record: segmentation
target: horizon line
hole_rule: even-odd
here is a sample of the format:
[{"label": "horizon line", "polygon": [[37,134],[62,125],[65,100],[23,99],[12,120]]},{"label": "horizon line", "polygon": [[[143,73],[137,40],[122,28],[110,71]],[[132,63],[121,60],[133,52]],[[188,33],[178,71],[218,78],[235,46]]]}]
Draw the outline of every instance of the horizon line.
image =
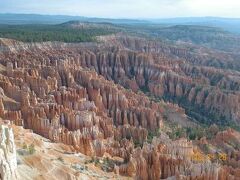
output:
[{"label": "horizon line", "polygon": [[240,17],[235,17],[217,16],[185,16],[167,17],[150,18],[138,17],[140,18],[136,18],[128,17],[130,18],[124,17],[110,17],[92,16],[87,16],[77,15],[59,14],[49,14],[31,13],[20,13],[4,12],[5,13],[0,13],[0,15],[31,15],[48,16],[59,16],[76,17],[88,18],[105,19],[122,20],[161,20],[176,19],[201,18],[213,18],[226,19],[230,19],[234,20],[240,19]]}]

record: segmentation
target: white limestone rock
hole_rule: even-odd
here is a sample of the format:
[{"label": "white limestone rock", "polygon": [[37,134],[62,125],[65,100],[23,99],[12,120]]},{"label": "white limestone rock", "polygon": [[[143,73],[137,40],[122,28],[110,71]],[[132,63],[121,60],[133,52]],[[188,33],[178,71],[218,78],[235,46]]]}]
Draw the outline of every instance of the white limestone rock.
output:
[{"label": "white limestone rock", "polygon": [[11,128],[6,125],[0,125],[0,179],[5,180],[12,180],[17,179],[17,172],[16,174],[17,169],[17,165],[16,150],[14,142],[14,136],[12,128]]}]

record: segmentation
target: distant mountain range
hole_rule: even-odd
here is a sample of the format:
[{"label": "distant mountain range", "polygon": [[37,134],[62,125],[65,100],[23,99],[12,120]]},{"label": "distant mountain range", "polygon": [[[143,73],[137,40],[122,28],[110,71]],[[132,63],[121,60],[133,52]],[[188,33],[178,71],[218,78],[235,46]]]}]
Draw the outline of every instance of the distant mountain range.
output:
[{"label": "distant mountain range", "polygon": [[55,15],[49,15],[29,14],[0,14],[0,24],[12,24],[10,25],[17,24],[58,24],[63,23],[69,21],[94,22],[101,22],[117,24],[153,24],[176,25],[199,25],[219,27],[231,32],[238,33],[240,33],[240,18],[232,18],[210,17],[192,17],[180,18],[158,19],[121,19],[99,18],[92,18],[80,16]]},{"label": "distant mountain range", "polygon": [[230,18],[212,17],[187,17],[185,18],[177,18],[161,19],[149,20],[153,23],[161,24],[178,25],[199,25],[208,26],[219,27],[231,32],[240,33],[240,18]]},{"label": "distant mountain range", "polygon": [[147,20],[124,19],[120,19],[100,18],[94,18],[79,16],[56,15],[50,15],[30,14],[0,14],[0,24],[59,24],[64,23],[69,21],[73,21],[92,22],[102,22],[118,24],[128,24],[145,23],[149,23],[149,21]]}]

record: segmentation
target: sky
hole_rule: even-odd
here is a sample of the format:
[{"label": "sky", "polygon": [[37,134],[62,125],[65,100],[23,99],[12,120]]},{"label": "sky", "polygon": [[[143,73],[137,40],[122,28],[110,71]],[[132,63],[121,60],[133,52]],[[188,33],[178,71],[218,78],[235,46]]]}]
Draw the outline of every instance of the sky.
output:
[{"label": "sky", "polygon": [[120,18],[135,18],[139,19],[154,18],[154,19],[161,18],[184,17],[200,17],[204,16],[225,17],[240,17],[240,0],[0,0],[0,13],[22,13],[27,14],[32,13],[36,14],[67,15],[74,15],[92,17]]}]

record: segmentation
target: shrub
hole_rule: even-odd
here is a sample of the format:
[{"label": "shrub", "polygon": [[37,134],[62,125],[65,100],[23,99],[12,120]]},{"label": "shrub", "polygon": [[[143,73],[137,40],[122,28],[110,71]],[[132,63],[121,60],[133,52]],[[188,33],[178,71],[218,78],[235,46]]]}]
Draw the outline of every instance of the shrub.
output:
[{"label": "shrub", "polygon": [[24,143],[22,147],[22,148],[26,150],[27,148],[28,150],[28,147],[26,143]]},{"label": "shrub", "polygon": [[36,146],[32,143],[28,148],[29,155],[30,154],[34,154],[36,152],[35,147]]},{"label": "shrub", "polygon": [[63,158],[61,156],[59,157],[58,158],[59,161],[64,162]]}]

